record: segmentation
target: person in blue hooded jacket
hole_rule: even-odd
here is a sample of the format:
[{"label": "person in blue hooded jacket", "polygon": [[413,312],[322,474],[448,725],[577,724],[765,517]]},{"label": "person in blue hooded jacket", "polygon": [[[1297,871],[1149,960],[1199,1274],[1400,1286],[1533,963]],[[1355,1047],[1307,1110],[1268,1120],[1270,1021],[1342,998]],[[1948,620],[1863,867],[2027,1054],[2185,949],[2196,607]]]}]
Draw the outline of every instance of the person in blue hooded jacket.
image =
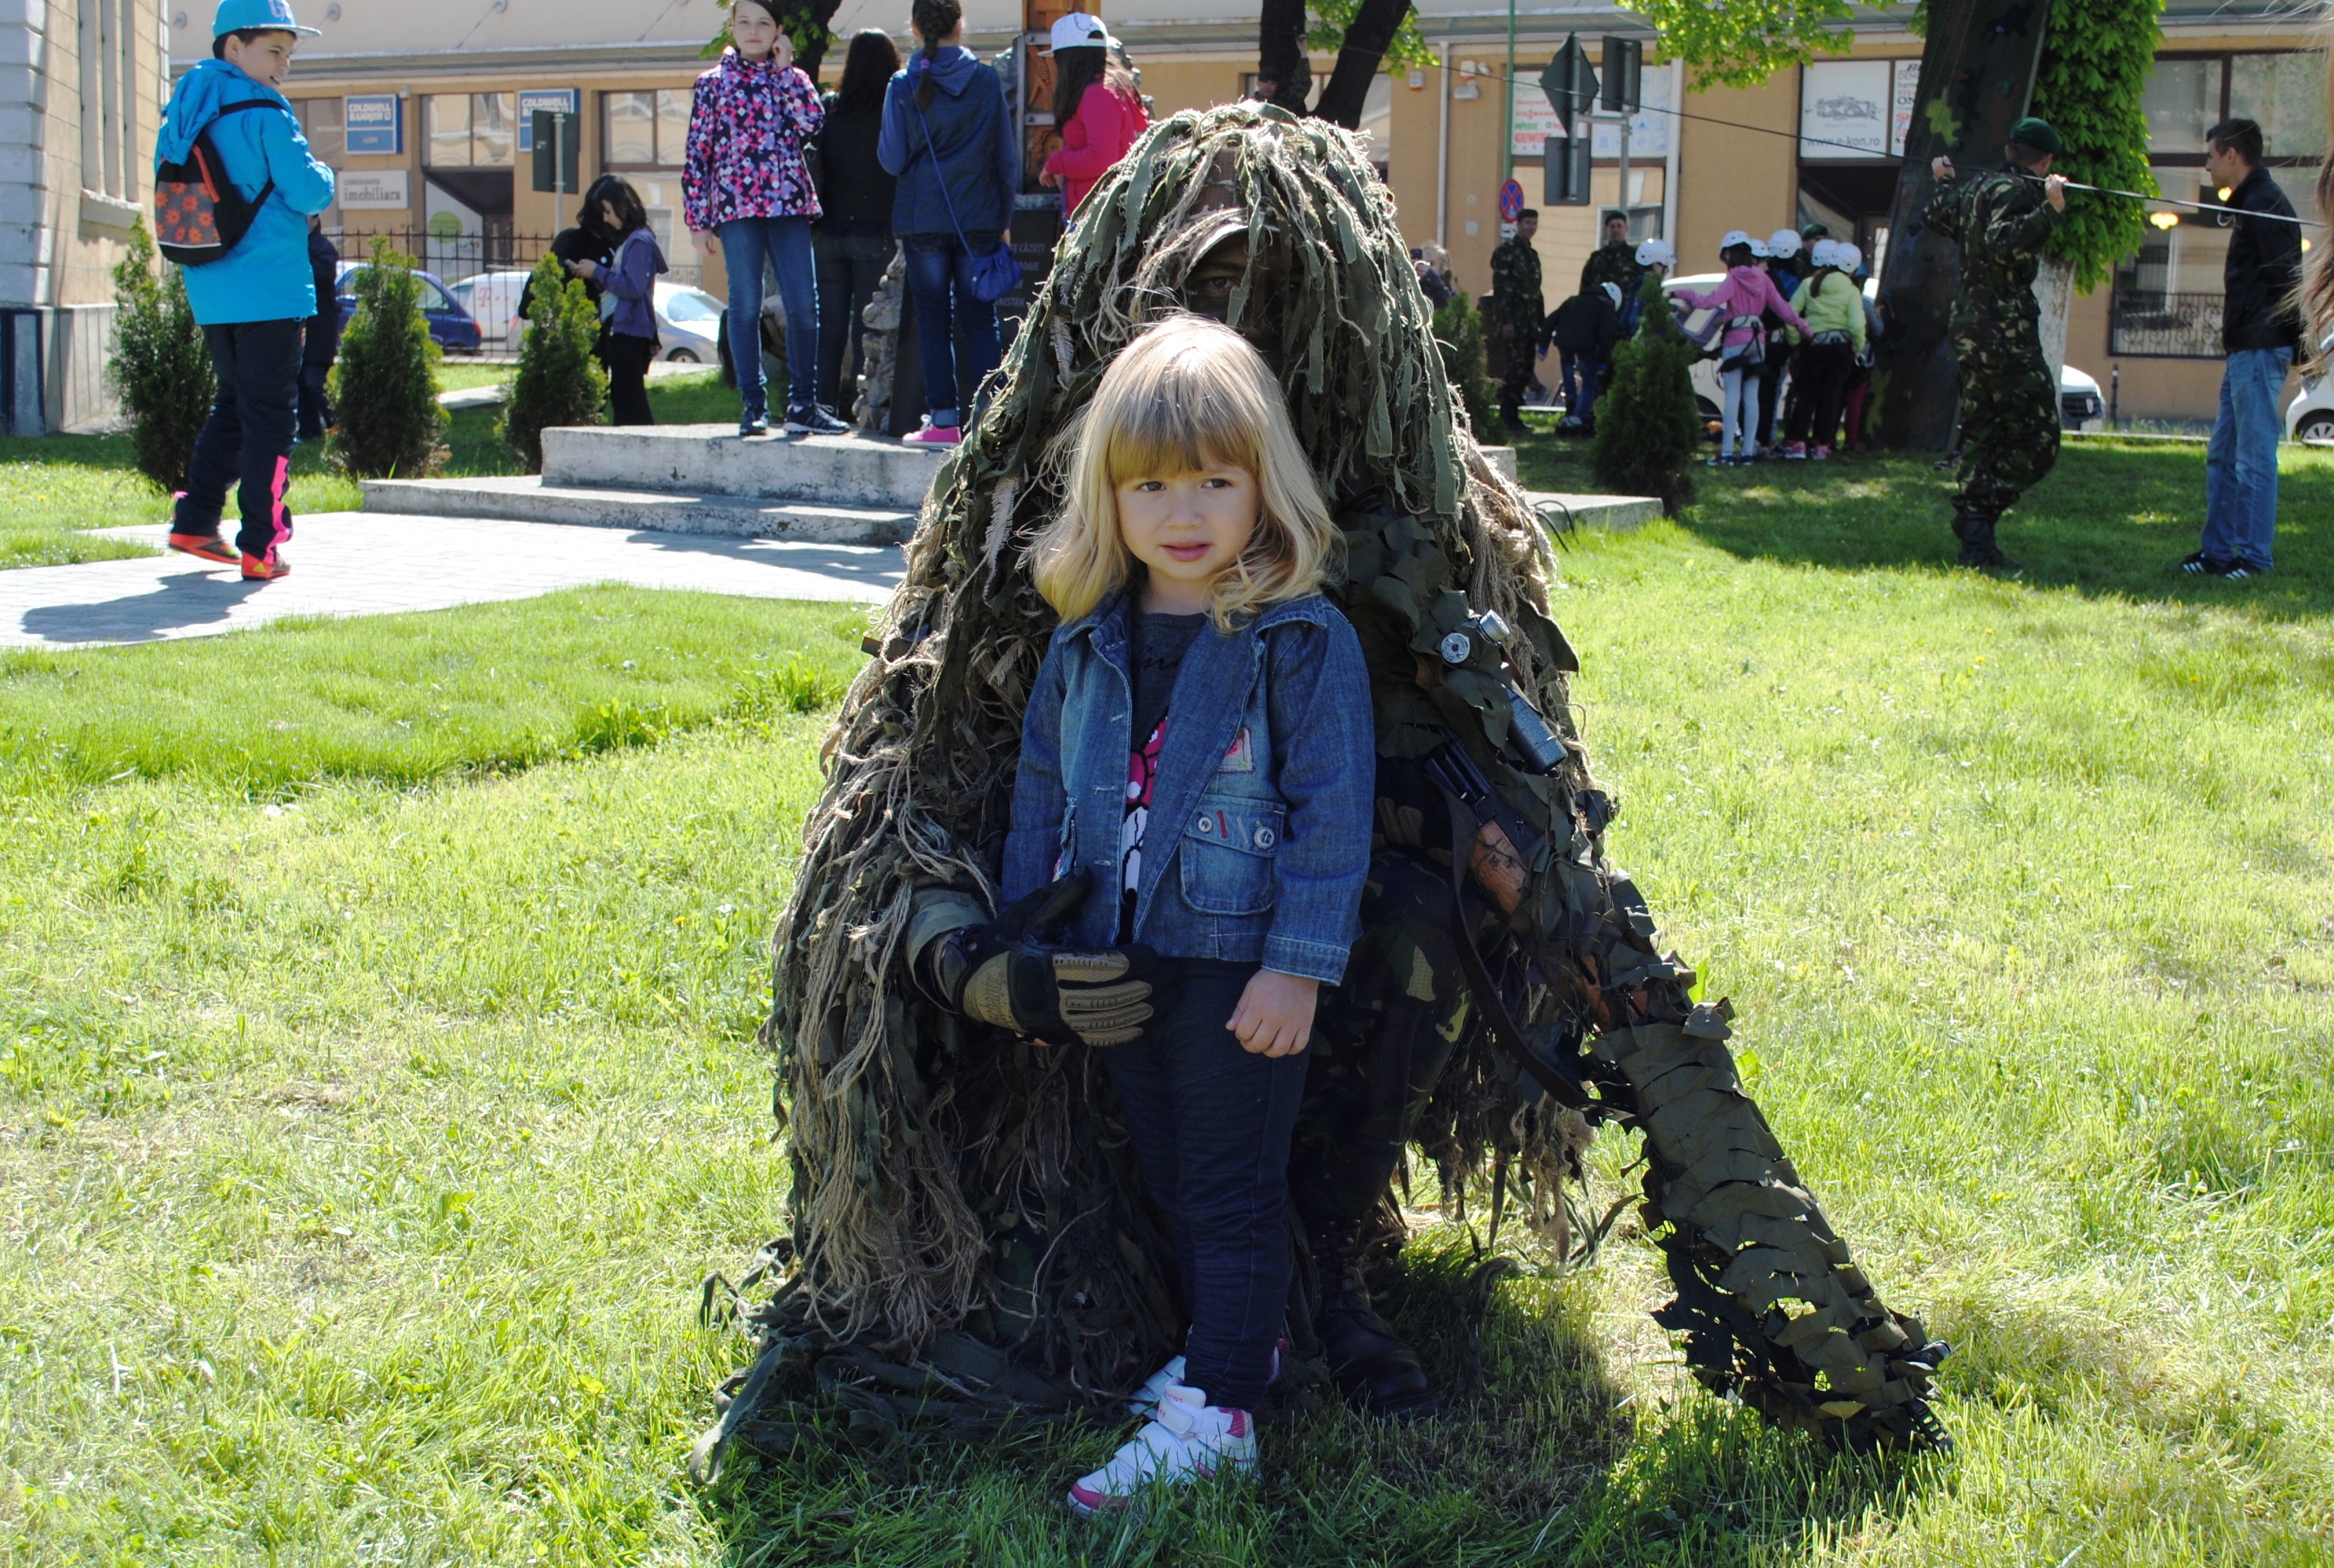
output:
[{"label": "person in blue hooded jacket", "polygon": [[[215,17],[213,54],[180,79],[166,109],[157,144],[156,165],[185,161],[206,128],[229,180],[252,200],[266,193],[244,236],[220,258],[185,269],[186,292],[217,373],[216,398],[188,466],[187,488],[175,497],[169,547],[221,565],[239,565],[246,580],[266,581],[287,572],[279,547],[292,535],[292,519],[285,502],[296,430],[305,323],[319,309],[310,260],[306,216],[333,205],[333,172],[313,158],[281,87],[299,37],[317,34],[295,22],[289,0],[222,0]],[[241,528],[233,550],[220,537],[227,489],[238,484]],[[273,107],[220,116],[223,108],[256,100]]]},{"label": "person in blue hooded jacket", "polygon": [[957,0],[914,0],[911,22],[923,45],[888,85],[877,151],[879,163],[898,178],[892,216],[913,304],[929,416],[910,442],[953,446],[962,425],[954,331],[960,322],[970,358],[969,382],[976,387],[1000,361],[995,309],[972,293],[973,260],[992,254],[1003,241],[1018,183],[1018,157],[998,73],[961,46],[962,10]]}]

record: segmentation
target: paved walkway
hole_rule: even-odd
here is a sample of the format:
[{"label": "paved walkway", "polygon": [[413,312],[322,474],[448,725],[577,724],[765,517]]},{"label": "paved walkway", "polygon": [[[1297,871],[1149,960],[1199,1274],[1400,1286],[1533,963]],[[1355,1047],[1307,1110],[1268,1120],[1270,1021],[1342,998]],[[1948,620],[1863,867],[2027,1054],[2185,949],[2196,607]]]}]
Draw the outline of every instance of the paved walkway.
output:
[{"label": "paved walkway", "polygon": [[[0,647],[47,648],[143,642],[221,633],[293,615],[350,615],[428,610],[531,597],[564,588],[603,583],[713,592],[755,597],[875,602],[887,599],[903,573],[899,549],[512,522],[340,513],[302,516],[285,553],[294,572],[273,583],[246,582],[236,572],[180,555],[0,571]],[[121,534],[160,546],[168,529],[157,526],[121,530]]]}]

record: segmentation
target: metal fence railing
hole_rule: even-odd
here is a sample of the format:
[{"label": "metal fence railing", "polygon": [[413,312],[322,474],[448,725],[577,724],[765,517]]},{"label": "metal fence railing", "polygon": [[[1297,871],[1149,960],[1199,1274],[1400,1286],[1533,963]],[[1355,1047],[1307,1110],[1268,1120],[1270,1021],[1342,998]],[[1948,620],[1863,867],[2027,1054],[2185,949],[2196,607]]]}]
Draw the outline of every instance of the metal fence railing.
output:
[{"label": "metal fence railing", "polygon": [[417,259],[419,265],[448,284],[482,273],[501,270],[530,270],[549,249],[553,236],[545,235],[487,234],[442,237],[421,231],[370,230],[340,234],[326,232],[345,260],[361,260],[370,252],[375,236],[386,238],[394,250]]},{"label": "metal fence railing", "polygon": [[2223,295],[2217,293],[2162,293],[2118,288],[2114,297],[2111,319],[2111,353],[2120,356],[2219,360],[2226,357],[2222,340]]}]

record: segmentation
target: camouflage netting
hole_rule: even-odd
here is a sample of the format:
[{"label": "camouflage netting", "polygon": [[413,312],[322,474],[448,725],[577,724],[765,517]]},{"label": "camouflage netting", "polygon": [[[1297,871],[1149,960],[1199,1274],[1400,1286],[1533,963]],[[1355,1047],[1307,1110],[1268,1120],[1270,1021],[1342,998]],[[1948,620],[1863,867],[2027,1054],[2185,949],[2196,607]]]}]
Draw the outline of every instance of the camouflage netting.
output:
[{"label": "camouflage netting", "polygon": [[[1382,758],[1419,759],[1456,735],[1533,842],[1512,916],[1486,909],[1474,932],[1533,1051],[1587,1112],[1645,1132],[1645,1225],[1668,1254],[1680,1296],[1664,1313],[1702,1380],[1779,1419],[1860,1448],[1934,1441],[1923,1330],[1883,1307],[1739,1085],[1722,1009],[1690,1004],[1691,970],[1654,948],[1651,916],[1601,850],[1610,801],[1595,787],[1568,714],[1571,651],[1548,615],[1547,539],[1521,493],[1491,470],[1455,407],[1392,205],[1357,139],[1332,126],[1246,104],[1177,115],[1150,130],[1084,207],[998,375],[986,415],[937,481],[897,591],[826,744],[827,789],[805,822],[798,881],[776,938],[775,1005],[767,1025],[795,1174],[790,1236],[767,1248],[749,1282],[786,1275],[775,1294],[728,1307],[760,1351],[699,1449],[701,1466],[733,1438],[776,1448],[808,1429],[879,1442],[914,1420],[979,1430],[1004,1412],[1064,1411],[1133,1385],[1172,1353],[1180,1328],[1158,1235],[1094,1053],[1012,1039],[934,1009],[907,977],[902,944],[918,892],[946,885],[992,898],[1026,698],[1056,618],[1028,581],[1021,549],[1059,505],[1066,455],[1057,439],[1115,352],[1147,320],[1173,308],[1210,253],[1246,257],[1228,305],[1232,324],[1270,341],[1297,427],[1350,544],[1343,604],[1370,659]],[[1481,1026],[1480,1007],[1416,1133],[1448,1180],[1496,1169],[1498,1194],[1561,1239],[1585,1125],[1579,1113],[1522,1079]],[[1483,609],[1507,618],[1518,681],[1562,732],[1568,755],[1548,777],[1510,765],[1505,688],[1433,657],[1445,636]],[[1380,803],[1386,840],[1417,842],[1420,824]],[[1459,845],[1417,844],[1448,871]]]}]

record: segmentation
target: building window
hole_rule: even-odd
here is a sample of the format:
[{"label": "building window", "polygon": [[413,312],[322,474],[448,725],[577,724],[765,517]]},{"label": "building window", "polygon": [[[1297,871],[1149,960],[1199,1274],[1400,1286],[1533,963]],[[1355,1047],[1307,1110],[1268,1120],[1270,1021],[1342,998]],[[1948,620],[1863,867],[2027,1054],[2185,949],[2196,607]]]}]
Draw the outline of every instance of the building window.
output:
[{"label": "building window", "polygon": [[688,90],[656,90],[603,93],[603,164],[612,169],[678,168],[683,165],[691,94]]},{"label": "building window", "polygon": [[323,216],[325,228],[338,230],[342,219],[337,196],[339,174],[345,162],[346,148],[343,100],[339,97],[292,100],[293,109],[313,157],[336,173],[335,201]]},{"label": "building window", "polygon": [[138,195],[138,131],[136,104],[139,64],[136,0],[80,0],[77,17],[82,153],[81,184],[84,189],[126,200]]},{"label": "building window", "polygon": [[421,101],[426,164],[439,168],[511,168],[516,165],[516,93],[426,94]]},{"label": "building window", "polygon": [[[2149,127],[2151,168],[2157,189],[2171,198],[2210,203],[2217,199],[2202,175],[2206,131],[2225,118],[2250,118],[2262,124],[2265,144],[2264,168],[2300,213],[2310,211],[2327,137],[2322,114],[2323,57],[2312,52],[2160,57],[2142,99]],[[2147,236],[2139,250],[2116,268],[2110,313],[2110,351],[2117,356],[2220,360],[2224,265],[2231,232],[2212,214],[2167,210],[2150,215]]]}]

